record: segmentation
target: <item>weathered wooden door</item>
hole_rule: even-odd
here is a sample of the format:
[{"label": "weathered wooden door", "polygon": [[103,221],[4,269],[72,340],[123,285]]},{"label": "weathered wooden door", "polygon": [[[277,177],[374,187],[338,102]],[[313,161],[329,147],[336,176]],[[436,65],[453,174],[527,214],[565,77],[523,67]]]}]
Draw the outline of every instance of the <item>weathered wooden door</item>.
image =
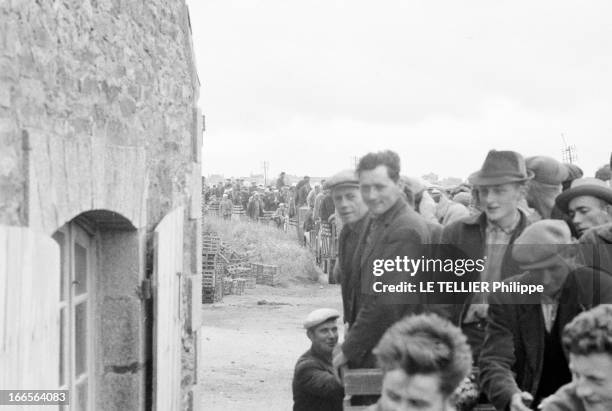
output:
[{"label": "weathered wooden door", "polygon": [[182,339],[181,318],[181,278],[183,271],[183,232],[184,210],[181,206],[165,216],[154,231],[154,244],[155,250],[153,275],[154,315],[153,353],[154,357],[153,378],[153,398],[154,410],[161,411],[178,411],[180,407],[181,379],[181,343]]},{"label": "weathered wooden door", "polygon": [[[60,258],[58,245],[52,238],[25,227],[0,226],[0,390],[50,390],[59,389],[59,322]],[[38,408],[30,406],[32,410]]]}]

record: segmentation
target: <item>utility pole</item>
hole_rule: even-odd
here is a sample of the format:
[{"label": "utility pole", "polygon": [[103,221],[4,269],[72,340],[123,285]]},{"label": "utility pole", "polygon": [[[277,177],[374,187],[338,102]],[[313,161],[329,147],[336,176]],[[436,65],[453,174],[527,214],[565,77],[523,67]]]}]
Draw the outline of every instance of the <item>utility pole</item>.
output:
[{"label": "utility pole", "polygon": [[355,170],[356,169],[358,164],[358,160],[359,160],[357,156],[352,156],[351,158],[352,166]]},{"label": "utility pole", "polygon": [[263,164],[264,183],[264,186],[267,186],[267,177],[268,173],[269,165],[268,161],[264,161]]},{"label": "utility pole", "polygon": [[575,145],[568,145],[562,132],[561,135],[563,143],[562,154],[562,156],[563,162],[567,163],[572,164],[577,161],[576,149]]}]

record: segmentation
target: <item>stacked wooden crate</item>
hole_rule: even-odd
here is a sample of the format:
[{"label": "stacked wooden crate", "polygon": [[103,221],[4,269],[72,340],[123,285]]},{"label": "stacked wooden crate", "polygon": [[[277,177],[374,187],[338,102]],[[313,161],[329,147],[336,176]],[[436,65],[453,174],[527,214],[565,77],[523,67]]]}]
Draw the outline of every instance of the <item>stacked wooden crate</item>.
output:
[{"label": "stacked wooden crate", "polygon": [[263,265],[262,281],[264,285],[274,286],[278,285],[280,281],[279,274],[279,267],[274,265]]},{"label": "stacked wooden crate", "polygon": [[255,288],[256,282],[255,276],[253,274],[250,265],[242,263],[235,263],[228,266],[228,273],[231,275],[232,279],[243,279],[246,288]]},{"label": "stacked wooden crate", "polygon": [[242,206],[243,205],[234,205],[232,211],[232,220],[243,221],[245,218],[245,211]]},{"label": "stacked wooden crate", "polygon": [[271,286],[275,286],[279,284],[279,267],[274,265],[268,265],[260,263],[251,263],[251,270],[254,275],[257,284],[267,285]]},{"label": "stacked wooden crate", "polygon": [[215,202],[212,202],[207,205],[207,209],[205,211],[208,215],[217,216],[219,216],[219,212],[220,206],[219,202]]},{"label": "stacked wooden crate", "polygon": [[220,240],[215,234],[209,233],[203,233],[202,244],[202,303],[212,303],[219,300],[218,291],[218,287],[224,287],[221,280],[217,286],[216,281],[217,277],[216,270],[220,244]]}]

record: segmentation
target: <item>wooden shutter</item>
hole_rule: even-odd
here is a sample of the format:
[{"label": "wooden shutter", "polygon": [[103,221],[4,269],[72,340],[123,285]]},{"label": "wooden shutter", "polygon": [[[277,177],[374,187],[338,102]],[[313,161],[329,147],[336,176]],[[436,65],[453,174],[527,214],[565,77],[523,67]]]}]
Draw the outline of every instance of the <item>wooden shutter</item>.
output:
[{"label": "wooden shutter", "polygon": [[0,226],[0,389],[44,390],[59,389],[59,303],[60,263],[59,248],[56,242],[51,238],[25,227],[16,227]]},{"label": "wooden shutter", "polygon": [[180,410],[181,388],[181,339],[182,335],[180,314],[181,304],[181,278],[183,271],[183,235],[184,209],[181,207],[174,210],[163,218],[154,231],[154,243],[155,251],[153,277],[154,305],[154,352],[153,397],[154,409],[158,411],[176,411]]}]

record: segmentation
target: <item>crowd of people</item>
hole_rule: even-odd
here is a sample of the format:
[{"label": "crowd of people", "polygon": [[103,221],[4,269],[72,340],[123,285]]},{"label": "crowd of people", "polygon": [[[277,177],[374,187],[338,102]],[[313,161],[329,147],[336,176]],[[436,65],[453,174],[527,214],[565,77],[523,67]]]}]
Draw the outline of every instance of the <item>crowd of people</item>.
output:
[{"label": "crowd of people", "polygon": [[224,183],[214,184],[210,186],[204,185],[203,190],[205,204],[219,204],[219,214],[225,219],[229,220],[235,211],[234,207],[238,206],[251,221],[258,221],[269,213],[269,217],[280,228],[286,228],[289,219],[297,219],[299,208],[304,207],[307,211],[300,223],[305,233],[309,233],[323,222],[327,223],[335,221],[335,210],[329,189],[324,189],[325,180],[312,184],[309,176],[304,176],[298,183],[289,184],[285,173],[281,172],[275,185],[265,185],[254,182],[245,185],[244,179],[226,179]]},{"label": "crowd of people", "polygon": [[[343,314],[325,309],[313,312],[304,324],[312,344],[296,366],[293,386],[295,410],[341,410],[343,390],[339,369],[381,367],[384,373],[380,397],[360,399],[374,411],[419,409],[438,410],[468,409],[475,404],[461,403],[456,389],[467,381],[475,381],[476,402],[492,404],[497,410],[612,410],[612,198],[609,173],[586,177],[578,167],[543,156],[524,158],[519,152],[490,150],[480,169],[470,175],[466,183],[452,189],[425,185],[421,180],[400,175],[399,155],[391,151],[370,153],[361,158],[356,170],[345,170],[327,179],[320,189],[329,196],[342,229],[339,234],[338,261],[334,268],[341,287]],[[466,288],[469,283],[539,284],[542,288],[536,293],[474,291],[449,293],[374,293],[373,282],[391,285],[418,281],[458,283]],[[383,276],[372,275],[376,261],[394,261],[398,258],[484,261],[483,269],[463,276],[439,269],[412,276],[391,264]],[[345,339],[339,346],[337,321],[340,317],[345,328]]]}]

